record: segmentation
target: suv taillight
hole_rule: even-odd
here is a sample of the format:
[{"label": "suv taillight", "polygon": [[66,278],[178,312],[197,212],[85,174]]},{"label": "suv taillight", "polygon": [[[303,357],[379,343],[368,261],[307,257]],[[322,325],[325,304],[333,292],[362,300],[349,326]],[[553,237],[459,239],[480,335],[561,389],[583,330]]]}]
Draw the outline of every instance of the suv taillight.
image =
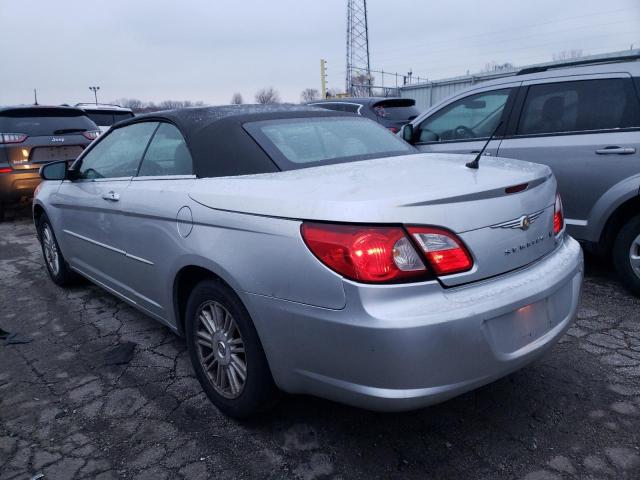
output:
[{"label": "suv taillight", "polygon": [[557,193],[555,202],[554,206],[553,227],[554,234],[557,235],[561,232],[564,227],[564,219],[562,203],[561,198],[559,193]]},{"label": "suv taillight", "polygon": [[27,139],[28,135],[21,133],[0,133],[0,144],[9,144],[20,143]]},{"label": "suv taillight", "polygon": [[473,261],[468,251],[459,238],[454,234],[446,230],[432,227],[422,227],[412,226],[406,228],[416,241],[431,266],[437,275],[445,275],[467,271],[473,267]]},{"label": "suv taillight", "polygon": [[[302,237],[313,254],[325,265],[340,274],[353,280],[372,283],[394,283],[425,280],[432,278],[430,271],[440,276],[467,271],[473,267],[473,260],[461,241],[452,233],[445,230],[431,227],[406,227],[414,242],[407,236],[404,229],[399,227],[343,225],[304,222],[301,228]],[[414,245],[418,246],[423,253],[422,257]]]},{"label": "suv taillight", "polygon": [[100,131],[87,131],[82,133],[86,138],[90,140],[94,140],[100,135]]},{"label": "suv taillight", "polygon": [[304,222],[301,228],[302,237],[309,248],[319,260],[329,268],[350,279],[363,282],[384,283],[417,280],[428,277],[427,269],[401,227],[388,227],[345,225],[314,223]]}]

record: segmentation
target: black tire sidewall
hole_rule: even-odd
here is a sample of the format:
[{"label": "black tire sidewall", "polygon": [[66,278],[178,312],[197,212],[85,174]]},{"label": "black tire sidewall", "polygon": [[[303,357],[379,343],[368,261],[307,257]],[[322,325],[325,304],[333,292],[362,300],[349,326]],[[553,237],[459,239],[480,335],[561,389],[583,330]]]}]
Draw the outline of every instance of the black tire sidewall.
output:
[{"label": "black tire sidewall", "polygon": [[[239,418],[245,418],[265,410],[273,404],[277,397],[277,391],[259,338],[252,321],[246,309],[234,291],[221,282],[213,279],[200,282],[192,291],[187,303],[185,323],[185,333],[189,354],[196,376],[209,398],[216,407],[228,416]],[[199,361],[195,339],[195,335],[198,320],[196,314],[199,308],[204,302],[213,300],[224,306],[234,318],[244,342],[247,367],[247,378],[242,392],[239,397],[232,399],[225,398],[216,391]]]},{"label": "black tire sidewall", "polygon": [[632,243],[640,233],[640,216],[636,216],[631,219],[622,227],[617,236],[614,244],[613,253],[613,260],[616,269],[626,287],[630,289],[634,294],[640,296],[640,278],[633,270],[629,261],[629,253]]},{"label": "black tire sidewall", "polygon": [[[43,213],[40,218],[38,224],[38,232],[40,239],[41,248],[46,269],[52,281],[57,285],[63,287],[68,285],[73,282],[75,276],[68,266],[63,256],[53,228],[49,219],[46,214]],[[46,259],[46,255],[44,247],[43,231],[46,224],[47,225],[58,250],[59,271],[55,275],[51,270]]]}]

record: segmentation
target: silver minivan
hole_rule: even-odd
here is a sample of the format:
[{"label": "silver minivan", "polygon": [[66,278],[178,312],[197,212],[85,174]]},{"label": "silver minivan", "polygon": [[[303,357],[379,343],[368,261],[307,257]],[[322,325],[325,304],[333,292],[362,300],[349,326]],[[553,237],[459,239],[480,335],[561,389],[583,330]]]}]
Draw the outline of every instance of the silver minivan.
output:
[{"label": "silver minivan", "polygon": [[631,290],[640,296],[640,60],[610,60],[599,63],[575,62],[569,64],[523,70],[516,75],[479,84],[452,97],[426,111],[403,129],[402,135],[422,152],[477,153],[495,131],[495,135],[484,154],[547,164],[553,170],[558,182],[564,205],[568,232],[593,253],[611,254],[613,262],[622,279]]}]

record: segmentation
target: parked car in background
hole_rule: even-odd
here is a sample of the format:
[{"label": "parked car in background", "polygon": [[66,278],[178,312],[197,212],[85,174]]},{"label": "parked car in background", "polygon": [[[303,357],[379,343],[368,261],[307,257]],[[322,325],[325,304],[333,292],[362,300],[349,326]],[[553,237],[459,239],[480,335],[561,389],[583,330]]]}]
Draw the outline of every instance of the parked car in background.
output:
[{"label": "parked car in background", "polygon": [[33,214],[50,278],[65,287],[77,272],[186,337],[191,362],[206,394],[222,412],[243,417],[271,405],[278,390],[311,394],[375,410],[408,410],[438,402],[493,381],[535,360],[563,335],[576,312],[583,273],[582,252],[578,243],[566,235],[555,179],[547,166],[496,158],[486,159],[478,171],[465,167],[469,155],[425,155],[373,121],[350,114],[298,106],[237,106],[157,112],[119,123],[90,146],[69,169],[64,161],[41,168],[44,181],[34,199]]},{"label": "parked car in background", "polygon": [[370,97],[361,98],[353,97],[355,98],[333,99],[311,102],[308,105],[331,110],[354,113],[376,121],[396,134],[402,126],[408,123],[419,115],[420,111],[415,106],[415,101],[411,99],[400,98]]},{"label": "parked car in background", "polygon": [[563,200],[569,233],[592,252],[610,255],[622,280],[635,294],[640,294],[640,61],[623,60],[608,59],[599,63],[573,62],[546,68],[525,69],[514,76],[479,84],[437,105],[415,119],[404,131],[404,137],[422,151],[444,153],[471,153],[479,151],[496,128],[500,125],[485,154],[530,161],[549,165],[555,174]]},{"label": "parked car in background", "polygon": [[87,115],[99,128],[101,132],[104,132],[110,128],[114,123],[134,117],[134,115],[131,109],[117,105],[109,104],[83,103],[78,103],[75,107],[82,109]]},{"label": "parked car in background", "polygon": [[98,128],[80,109],[68,107],[38,106],[30,106],[0,107],[0,220],[4,217],[5,205],[18,201],[23,197],[30,197],[40,182],[38,170],[45,163],[62,160],[73,161],[91,141],[99,135]]}]

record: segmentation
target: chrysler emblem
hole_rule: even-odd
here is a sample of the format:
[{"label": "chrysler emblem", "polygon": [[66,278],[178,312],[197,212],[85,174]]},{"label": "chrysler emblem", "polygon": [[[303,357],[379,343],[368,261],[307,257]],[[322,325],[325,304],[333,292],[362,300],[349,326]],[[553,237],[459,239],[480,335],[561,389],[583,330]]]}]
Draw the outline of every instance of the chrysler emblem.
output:
[{"label": "chrysler emblem", "polygon": [[520,218],[520,221],[519,228],[524,231],[528,230],[531,224],[531,220],[530,220],[529,216],[525,215]]}]

